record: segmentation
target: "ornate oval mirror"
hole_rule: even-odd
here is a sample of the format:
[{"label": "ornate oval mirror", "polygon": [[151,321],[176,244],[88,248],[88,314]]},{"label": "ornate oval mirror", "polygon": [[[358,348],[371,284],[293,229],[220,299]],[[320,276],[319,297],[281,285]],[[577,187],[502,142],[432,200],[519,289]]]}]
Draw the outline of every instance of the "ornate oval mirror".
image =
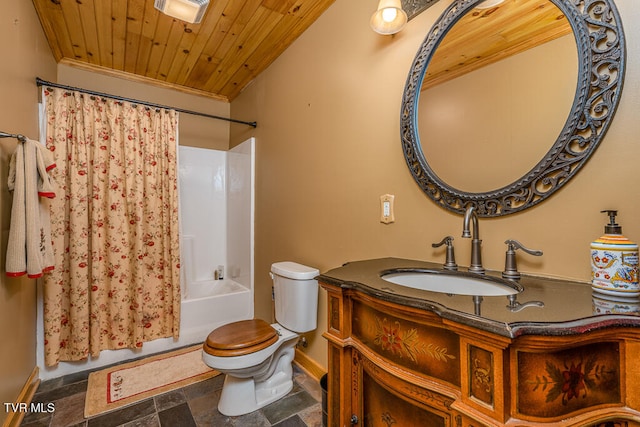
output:
[{"label": "ornate oval mirror", "polygon": [[619,16],[612,0],[506,0],[487,9],[480,8],[482,0],[454,0],[431,29],[416,55],[408,77],[402,102],[401,121],[401,138],[406,161],[415,180],[427,195],[444,208],[462,214],[469,203],[475,205],[479,215],[487,217],[506,215],[534,206],[555,192],[577,172],[597,147],[612,119],[621,94],[625,61],[624,37]]}]

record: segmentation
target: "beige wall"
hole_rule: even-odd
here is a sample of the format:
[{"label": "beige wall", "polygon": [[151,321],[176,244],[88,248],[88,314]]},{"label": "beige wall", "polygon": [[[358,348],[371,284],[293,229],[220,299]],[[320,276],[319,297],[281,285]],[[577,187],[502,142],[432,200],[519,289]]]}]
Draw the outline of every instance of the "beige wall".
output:
[{"label": "beige wall", "polygon": [[[230,106],[233,116],[249,116],[259,123],[254,131],[232,127],[232,146],[252,134],[256,136],[257,156],[256,251],[256,315],[265,318],[271,314],[269,268],[274,261],[293,260],[327,271],[351,260],[391,256],[443,262],[444,253],[429,246],[449,233],[455,236],[457,262],[468,266],[470,243],[460,238],[462,218],[438,207],[420,191],[407,169],[400,144],[399,125],[401,97],[410,64],[428,29],[451,1],[442,0],[408,23],[404,30],[394,37],[376,35],[367,24],[378,0],[338,0]],[[628,61],[624,91],[615,120],[594,156],[565,187],[536,208],[507,217],[480,220],[486,267],[500,271],[504,266],[505,240],[513,237],[529,247],[545,251],[541,259],[519,255],[519,267],[526,272],[589,281],[589,243],[601,234],[606,218],[599,210],[618,208],[626,236],[640,241],[640,207],[638,171],[640,122],[640,26],[640,6],[636,0],[616,0],[626,32]],[[326,366],[326,341],[321,337],[326,321],[326,299],[322,291],[318,330],[310,336],[309,356]],[[396,195],[396,223],[388,225],[379,223],[379,196],[387,192]]]},{"label": "beige wall", "polygon": [[[48,47],[31,2],[20,0],[0,1],[0,131],[22,135],[38,139],[38,92],[35,82],[35,77],[55,79],[56,72],[55,63]],[[0,249],[0,342],[0,403],[14,401],[35,366],[35,342],[36,294],[35,281],[26,279],[6,279],[4,269],[5,252],[10,219],[11,197],[7,189],[8,158],[16,146],[16,139],[0,139],[0,222],[2,229]],[[7,417],[3,406],[0,410],[0,424]]]}]

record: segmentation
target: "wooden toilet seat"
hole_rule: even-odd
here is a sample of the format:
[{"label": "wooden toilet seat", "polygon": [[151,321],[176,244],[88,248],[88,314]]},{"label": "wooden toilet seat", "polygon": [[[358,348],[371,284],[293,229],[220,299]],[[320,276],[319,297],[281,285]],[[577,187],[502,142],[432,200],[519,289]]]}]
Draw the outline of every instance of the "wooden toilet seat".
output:
[{"label": "wooden toilet seat", "polygon": [[230,357],[253,353],[263,349],[277,342],[278,338],[278,333],[272,326],[263,320],[259,319],[252,319],[232,323],[222,326],[216,329],[209,334],[203,346],[204,351],[213,356]]}]

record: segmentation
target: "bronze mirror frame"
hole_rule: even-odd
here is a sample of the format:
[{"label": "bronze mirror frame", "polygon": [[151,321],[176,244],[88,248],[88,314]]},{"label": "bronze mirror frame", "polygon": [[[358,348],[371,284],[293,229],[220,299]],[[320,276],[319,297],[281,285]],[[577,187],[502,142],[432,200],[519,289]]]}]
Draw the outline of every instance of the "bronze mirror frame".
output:
[{"label": "bronze mirror frame", "polygon": [[[401,106],[401,141],[407,165],[415,180],[426,195],[443,208],[462,215],[469,204],[475,206],[478,215],[484,217],[496,217],[518,212],[536,205],[557,191],[577,173],[596,149],[606,132],[614,116],[622,91],[626,59],[625,42],[621,19],[613,0],[548,0],[558,7],[569,21],[577,44],[578,62],[577,86],[571,111],[557,139],[543,158],[527,173],[507,186],[491,191],[476,193],[461,191],[443,181],[433,172],[423,152],[418,134],[417,107],[423,78],[434,52],[451,27],[466,13],[484,0],[454,0],[432,27],[420,47],[412,64],[406,83]],[[540,126],[537,122],[530,126]]]}]

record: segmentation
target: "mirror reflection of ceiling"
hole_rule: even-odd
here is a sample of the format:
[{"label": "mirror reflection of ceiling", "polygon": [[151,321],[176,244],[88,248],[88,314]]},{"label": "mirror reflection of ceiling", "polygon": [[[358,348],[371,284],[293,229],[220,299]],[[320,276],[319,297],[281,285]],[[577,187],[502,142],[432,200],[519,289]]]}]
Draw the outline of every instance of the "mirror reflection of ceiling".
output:
[{"label": "mirror reflection of ceiling", "polygon": [[578,60],[575,39],[571,34],[502,60],[421,92],[419,97],[418,126],[423,153],[434,173],[450,186],[466,192],[485,192],[508,185],[535,167],[548,151],[550,142],[560,134],[572,105],[577,81]]},{"label": "mirror reflection of ceiling", "polygon": [[548,0],[507,0],[489,9],[475,8],[461,18],[452,28],[437,48],[425,74],[422,90],[447,81],[533,47],[572,33],[571,26],[557,7]]},{"label": "mirror reflection of ceiling", "polygon": [[[526,1],[508,0],[488,9],[473,8],[458,21],[444,37],[426,71],[425,85],[419,97],[418,124],[423,153],[433,172],[454,188],[468,192],[485,192],[508,185],[535,167],[548,151],[548,141],[554,140],[561,131],[572,105],[576,86],[578,65],[576,43],[569,23],[560,10],[548,0]],[[545,125],[531,127],[531,122]]]}]

